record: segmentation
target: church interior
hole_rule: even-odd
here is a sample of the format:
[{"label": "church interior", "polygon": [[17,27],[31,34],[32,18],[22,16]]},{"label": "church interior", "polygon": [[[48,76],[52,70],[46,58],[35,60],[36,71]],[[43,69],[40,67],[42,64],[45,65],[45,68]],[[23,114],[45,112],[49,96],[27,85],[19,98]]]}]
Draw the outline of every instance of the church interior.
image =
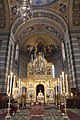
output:
[{"label": "church interior", "polygon": [[38,120],[36,119],[45,120],[80,120],[80,0],[0,0],[0,114],[1,120],[8,120],[6,119],[15,120]]}]

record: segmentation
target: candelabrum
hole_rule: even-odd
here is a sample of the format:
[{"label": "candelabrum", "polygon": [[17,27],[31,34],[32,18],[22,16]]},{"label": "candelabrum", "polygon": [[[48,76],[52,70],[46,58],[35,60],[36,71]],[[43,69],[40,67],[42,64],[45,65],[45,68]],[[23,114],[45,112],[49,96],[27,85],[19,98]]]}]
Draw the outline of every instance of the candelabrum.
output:
[{"label": "candelabrum", "polygon": [[45,95],[47,96],[47,101],[49,107],[49,99],[50,95],[49,94]]},{"label": "candelabrum", "polygon": [[19,106],[20,100],[20,96],[18,96],[18,100],[17,109],[18,107],[17,112],[20,112]]},{"label": "candelabrum", "polygon": [[58,95],[55,94],[55,104],[57,107],[58,103]]},{"label": "candelabrum", "polygon": [[32,99],[33,95],[31,92],[30,95],[31,102],[32,104]]},{"label": "candelabrum", "polygon": [[64,113],[63,117],[67,119],[68,119],[67,110],[66,101],[66,97],[67,97],[65,93],[63,97],[64,97]]},{"label": "candelabrum", "polygon": [[5,118],[5,120],[7,119],[11,119],[10,110],[11,110],[10,105],[11,104],[10,101],[10,96],[9,94],[9,99],[8,103],[7,114]]},{"label": "candelabrum", "polygon": [[22,105],[24,108],[25,104],[26,98],[26,93],[23,93],[22,96]]},{"label": "candelabrum", "polygon": [[61,98],[60,93],[58,96],[58,102],[59,112],[60,110]]}]

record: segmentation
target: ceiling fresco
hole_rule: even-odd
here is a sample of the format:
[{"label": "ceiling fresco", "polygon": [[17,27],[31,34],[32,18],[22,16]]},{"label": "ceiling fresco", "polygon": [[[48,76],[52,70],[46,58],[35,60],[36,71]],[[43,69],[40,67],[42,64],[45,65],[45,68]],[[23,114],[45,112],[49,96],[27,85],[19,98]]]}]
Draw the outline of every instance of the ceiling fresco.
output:
[{"label": "ceiling fresco", "polygon": [[[47,5],[48,4],[57,2],[59,0],[32,0],[32,5],[38,6]],[[23,0],[16,0],[17,2],[21,4]]]},{"label": "ceiling fresco", "polygon": [[27,54],[28,58],[29,56],[30,58],[31,54],[35,54],[33,53],[38,54],[41,52],[42,54],[43,52],[45,57],[48,61],[48,58],[52,57],[56,55],[56,53],[59,53],[61,49],[61,47],[59,43],[57,42],[56,41],[54,38],[46,34],[40,33],[42,34],[39,34],[33,35],[27,38],[27,40],[25,40],[25,41],[21,49],[21,50],[25,52],[25,54]]},{"label": "ceiling fresco", "polygon": [[[10,28],[13,28],[11,32],[12,32],[13,36],[17,41],[18,39],[19,43],[23,45],[26,41],[27,43],[29,36],[32,39],[31,35],[32,36],[36,36],[37,34],[41,35],[46,33],[47,35],[46,39],[53,40],[50,38],[55,38],[56,41],[60,41],[64,39],[64,36],[67,32],[68,25],[70,28],[70,22],[71,20],[71,24],[74,26],[80,26],[80,0],[46,0],[32,0],[32,10],[33,14],[32,19],[28,20],[27,19],[25,23],[23,23],[23,20],[19,19],[19,16],[17,14],[17,8],[21,5],[22,1],[23,0],[0,0],[0,28],[1,30],[5,28],[8,22],[9,22]],[[42,39],[44,39],[44,35],[42,35]],[[6,14],[6,9],[8,12],[8,14]],[[69,16],[70,18],[71,16],[70,20],[69,22]],[[48,36],[52,36],[50,37],[48,39]],[[70,6],[71,4],[71,8],[69,8]],[[40,38],[39,35],[38,38]],[[8,6],[7,4],[8,2]],[[69,11],[70,9],[70,13]],[[39,20],[40,18],[40,22]],[[66,27],[67,25],[67,29]]]},{"label": "ceiling fresco", "polygon": [[[34,5],[41,6],[45,5],[44,6],[46,7],[39,7],[39,9],[42,8],[40,9],[45,9],[53,11],[57,13],[64,18],[68,25],[69,23],[72,24],[74,26],[78,26],[76,27],[80,26],[80,0],[33,0],[32,3]],[[4,29],[6,26],[7,22],[10,22],[9,25],[12,25],[15,20],[18,16],[17,15],[17,8],[20,6],[19,3],[21,4],[22,2],[22,0],[5,0],[7,1],[3,0],[0,0],[0,29]],[[32,10],[33,9],[37,9],[33,6]],[[47,7],[46,4],[51,5]],[[70,19],[70,23],[69,20],[69,18]],[[6,4],[8,3],[9,5]],[[69,11],[70,9],[70,13]],[[8,16],[8,20],[7,18]],[[71,18],[69,17],[73,17]],[[8,11],[5,11],[6,10]],[[10,13],[7,13],[8,12]],[[7,20],[9,21],[6,21]]]}]

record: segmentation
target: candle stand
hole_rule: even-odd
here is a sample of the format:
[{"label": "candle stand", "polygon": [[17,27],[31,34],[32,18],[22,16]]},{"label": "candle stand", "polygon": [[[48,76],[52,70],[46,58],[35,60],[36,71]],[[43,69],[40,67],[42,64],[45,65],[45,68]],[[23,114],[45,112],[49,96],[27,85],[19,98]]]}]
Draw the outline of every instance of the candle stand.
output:
[{"label": "candle stand", "polygon": [[67,110],[66,101],[66,95],[64,95],[64,113],[63,117],[66,119],[69,119],[67,114]]},{"label": "candle stand", "polygon": [[58,106],[58,94],[56,95],[55,93],[55,105]]},{"label": "candle stand", "polygon": [[47,96],[47,101],[49,107],[49,99],[50,95],[49,94],[45,95]]},{"label": "candle stand", "polygon": [[58,100],[58,106],[59,110],[57,111],[61,112],[60,107],[61,101],[61,97],[59,93]]},{"label": "candle stand", "polygon": [[9,99],[7,111],[7,116],[6,114],[5,120],[7,119],[11,119],[10,110],[11,110],[10,105],[11,104],[10,101],[10,96],[9,94]]},{"label": "candle stand", "polygon": [[31,102],[32,104],[32,99],[33,95],[31,92],[30,95]]},{"label": "candle stand", "polygon": [[20,101],[18,96],[18,100],[17,109],[18,107],[17,112],[20,112],[19,105]]}]

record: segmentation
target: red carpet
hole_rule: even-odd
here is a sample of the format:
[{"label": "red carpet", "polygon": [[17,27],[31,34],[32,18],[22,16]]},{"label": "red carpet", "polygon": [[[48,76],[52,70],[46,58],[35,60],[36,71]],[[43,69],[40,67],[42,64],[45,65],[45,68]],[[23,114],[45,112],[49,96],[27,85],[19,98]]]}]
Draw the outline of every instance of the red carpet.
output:
[{"label": "red carpet", "polygon": [[71,120],[80,120],[80,116],[79,115],[68,110],[67,112],[68,116]]}]

